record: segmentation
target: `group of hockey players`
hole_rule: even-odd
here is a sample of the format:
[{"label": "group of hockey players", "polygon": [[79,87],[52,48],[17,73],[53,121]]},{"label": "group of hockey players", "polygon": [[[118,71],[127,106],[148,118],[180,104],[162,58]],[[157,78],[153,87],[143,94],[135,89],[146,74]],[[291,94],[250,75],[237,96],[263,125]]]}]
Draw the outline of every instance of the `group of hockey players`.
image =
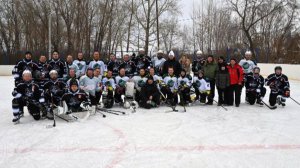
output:
[{"label": "group of hockey players", "polygon": [[[89,63],[84,59],[84,55],[80,52],[75,60],[68,54],[64,62],[60,57],[59,52],[53,51],[51,60],[47,60],[46,56],[41,55],[38,62],[32,61],[32,53],[26,52],[25,57],[16,64],[12,72],[15,79],[15,87],[12,93],[14,97],[12,101],[13,115],[13,122],[18,122],[24,113],[24,106],[26,106],[29,112],[36,121],[42,118],[47,118],[51,119],[53,116],[53,108],[60,106],[65,102],[70,112],[81,111],[84,107],[91,106],[96,106],[100,103],[105,108],[111,108],[116,104],[126,106],[125,99],[131,99],[136,102],[142,107],[148,109],[159,106],[162,102],[173,107],[178,104],[184,106],[192,104],[198,101],[204,105],[213,105],[214,101],[219,106],[233,106],[240,107],[242,88],[245,87],[246,92],[246,102],[252,105],[254,104],[263,105],[263,99],[266,93],[266,86],[270,86],[269,107],[275,108],[276,104],[285,106],[285,99],[289,97],[290,93],[290,88],[287,76],[283,74],[280,66],[275,66],[275,72],[264,79],[260,73],[260,68],[256,66],[255,62],[251,60],[252,54],[249,50],[245,54],[245,58],[238,63],[236,59],[232,58],[228,62],[222,57],[214,58],[213,54],[205,57],[202,51],[197,51],[196,56],[191,65],[191,72],[185,70],[177,60],[173,51],[170,52],[165,60],[163,51],[158,51],[156,57],[152,59],[146,55],[144,50],[140,49],[137,56],[134,55],[124,54],[122,60],[118,60],[114,54],[110,55],[109,61],[105,63],[101,58],[100,52],[96,51],[93,54],[93,59]],[[216,87],[218,94],[218,101],[214,100]]]}]

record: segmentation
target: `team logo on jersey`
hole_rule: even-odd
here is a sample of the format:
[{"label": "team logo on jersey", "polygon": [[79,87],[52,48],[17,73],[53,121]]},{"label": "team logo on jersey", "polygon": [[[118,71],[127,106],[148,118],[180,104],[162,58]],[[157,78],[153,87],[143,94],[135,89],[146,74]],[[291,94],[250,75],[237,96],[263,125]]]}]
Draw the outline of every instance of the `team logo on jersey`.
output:
[{"label": "team logo on jersey", "polygon": [[145,82],[143,80],[139,80],[138,82],[138,86],[141,87],[145,86]]},{"label": "team logo on jersey", "polygon": [[119,84],[120,87],[125,87],[126,83],[127,82],[123,80],[121,79],[120,79],[118,84]]},{"label": "team logo on jersey", "polygon": [[127,64],[125,68],[125,71],[128,73],[132,71],[132,67],[131,66]]},{"label": "team logo on jersey", "polygon": [[173,80],[169,80],[167,83],[167,84],[169,87],[173,87],[175,83],[174,82]]},{"label": "team logo on jersey", "polygon": [[100,65],[98,64],[94,64],[93,69],[100,68]]},{"label": "team logo on jersey", "polygon": [[144,67],[145,65],[145,63],[141,60],[139,60],[137,64],[137,66],[139,69]]},{"label": "team logo on jersey", "polygon": [[201,83],[198,79],[196,82],[196,86],[199,88],[201,85]]},{"label": "team logo on jersey", "polygon": [[243,69],[249,69],[250,65],[248,62],[246,62],[242,65]]},{"label": "team logo on jersey", "polygon": [[83,70],[81,69],[85,66],[83,64],[79,63],[77,63],[77,65],[80,71],[81,70]]}]

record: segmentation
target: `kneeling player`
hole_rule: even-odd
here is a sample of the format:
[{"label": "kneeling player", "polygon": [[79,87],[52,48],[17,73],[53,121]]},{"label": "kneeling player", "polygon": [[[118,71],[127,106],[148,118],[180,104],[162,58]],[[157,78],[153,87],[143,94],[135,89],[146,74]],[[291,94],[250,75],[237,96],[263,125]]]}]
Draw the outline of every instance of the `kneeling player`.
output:
[{"label": "kneeling player", "polygon": [[262,105],[264,104],[261,102],[266,93],[266,89],[264,86],[264,79],[260,74],[260,68],[256,67],[253,69],[253,73],[248,73],[245,77],[245,82],[246,92],[248,99],[249,104],[252,105],[256,102],[257,104]]},{"label": "kneeling player", "polygon": [[33,117],[35,120],[39,120],[41,118],[40,109],[42,112],[42,116],[46,116],[45,104],[45,99],[44,99],[42,90],[40,90],[39,86],[32,81],[32,75],[30,71],[29,70],[25,70],[22,74],[22,81],[20,81],[18,85],[14,88],[13,94],[14,98],[12,101],[13,116],[14,116],[13,120],[11,120],[15,123],[18,123],[20,118],[23,114],[23,110],[24,106],[27,106],[29,112]]},{"label": "kneeling player", "polygon": [[158,107],[156,106],[160,105],[160,95],[157,87],[152,76],[148,77],[148,78],[146,82],[146,85],[142,87],[141,92],[141,99],[140,106],[145,108],[148,109],[152,108],[153,107]]}]

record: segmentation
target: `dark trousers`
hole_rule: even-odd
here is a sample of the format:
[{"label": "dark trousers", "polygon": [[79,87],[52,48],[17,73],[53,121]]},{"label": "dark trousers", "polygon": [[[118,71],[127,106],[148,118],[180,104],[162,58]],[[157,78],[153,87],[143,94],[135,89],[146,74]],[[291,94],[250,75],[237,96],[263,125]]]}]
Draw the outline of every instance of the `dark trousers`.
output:
[{"label": "dark trousers", "polygon": [[[23,107],[27,105],[28,111],[33,117],[35,120],[39,120],[41,116],[40,114],[40,110],[38,106],[38,104],[30,103],[30,102],[28,103],[24,100],[21,98],[14,98],[12,101],[12,107],[14,111],[13,115],[16,116],[20,115],[21,111],[16,111],[22,109],[23,111]],[[39,102],[37,101],[36,101],[37,103]]]},{"label": "dark trousers", "polygon": [[227,100],[228,98],[227,104],[229,105],[233,105],[233,102],[235,102],[235,105],[239,105],[241,101],[241,92],[242,86],[237,84],[233,84],[235,85],[230,85],[228,89],[228,95]]},{"label": "dark trousers", "polygon": [[218,103],[221,104],[227,104],[227,93],[228,95],[227,90],[229,88],[220,89],[222,88],[217,88],[218,92]]},{"label": "dark trousers", "polygon": [[264,97],[266,93],[266,88],[262,87],[264,88],[262,88],[260,93],[257,93],[255,89],[255,91],[246,91],[246,93],[248,96],[248,101],[250,105],[252,105],[256,102],[260,102],[261,101],[261,97]]},{"label": "dark trousers", "polygon": [[210,81],[210,86],[211,88],[210,93],[207,97],[208,103],[213,103],[213,102],[215,95],[215,81],[216,80],[212,79]]},{"label": "dark trousers", "polygon": [[169,101],[171,105],[176,105],[178,102],[177,92],[173,93],[170,89],[171,88],[166,87],[162,87],[161,90],[162,93],[167,97],[167,101]]}]

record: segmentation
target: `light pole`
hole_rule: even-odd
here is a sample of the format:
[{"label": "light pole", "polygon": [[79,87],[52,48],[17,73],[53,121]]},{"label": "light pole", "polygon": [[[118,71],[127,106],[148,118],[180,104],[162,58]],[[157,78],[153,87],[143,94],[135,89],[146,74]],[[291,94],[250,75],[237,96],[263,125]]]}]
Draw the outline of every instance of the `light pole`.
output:
[{"label": "light pole", "polygon": [[51,8],[52,4],[51,6],[51,0],[49,2],[50,12],[49,12],[48,27],[48,57],[50,61],[51,59],[51,21],[52,13]]},{"label": "light pole", "polygon": [[157,49],[159,50],[160,49],[159,36],[159,22],[158,7],[158,0],[156,0],[156,15],[157,29]]}]

